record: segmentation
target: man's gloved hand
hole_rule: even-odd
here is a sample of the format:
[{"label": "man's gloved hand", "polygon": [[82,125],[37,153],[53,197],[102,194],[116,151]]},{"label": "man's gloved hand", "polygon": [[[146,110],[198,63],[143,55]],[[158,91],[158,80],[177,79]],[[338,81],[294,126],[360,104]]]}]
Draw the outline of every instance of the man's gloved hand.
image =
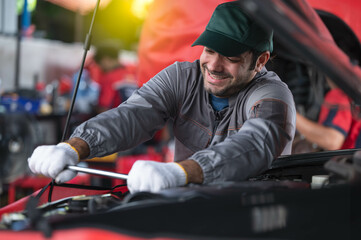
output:
[{"label": "man's gloved hand", "polygon": [[36,174],[41,174],[50,178],[54,178],[57,183],[62,183],[68,181],[76,176],[76,172],[69,170],[63,170],[68,165],[76,165],[79,161],[79,157],[78,153],[70,144],[62,142],[56,145],[42,146],[37,147],[34,151],[32,155],[28,160],[29,167],[32,172]]},{"label": "man's gloved hand", "polygon": [[164,163],[151,161],[138,160],[134,164],[128,175],[127,185],[130,192],[133,193],[143,191],[157,192],[163,189],[168,188],[186,185],[187,183],[187,174],[183,167],[180,164],[172,162],[173,163]]}]

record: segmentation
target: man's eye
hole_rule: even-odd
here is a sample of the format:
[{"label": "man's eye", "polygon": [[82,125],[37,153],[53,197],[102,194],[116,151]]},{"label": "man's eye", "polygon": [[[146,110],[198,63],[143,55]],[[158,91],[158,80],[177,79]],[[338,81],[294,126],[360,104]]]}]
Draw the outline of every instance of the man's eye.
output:
[{"label": "man's eye", "polygon": [[208,53],[214,53],[214,51],[210,49],[206,48],[205,51]]},{"label": "man's eye", "polygon": [[238,58],[227,57],[227,58],[230,62],[235,63],[242,61],[240,60],[242,59]]}]

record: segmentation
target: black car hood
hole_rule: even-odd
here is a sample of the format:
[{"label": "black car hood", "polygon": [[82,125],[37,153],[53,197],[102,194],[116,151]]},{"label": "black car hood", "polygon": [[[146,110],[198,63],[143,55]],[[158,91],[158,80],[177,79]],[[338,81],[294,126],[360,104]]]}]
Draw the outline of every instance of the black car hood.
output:
[{"label": "black car hood", "polygon": [[274,34],[287,50],[290,53],[316,66],[325,74],[357,104],[361,104],[361,68],[357,65],[353,65],[348,57],[336,44],[333,40],[331,35],[314,9],[304,0],[243,0],[239,3],[247,13],[266,28],[273,28]]}]

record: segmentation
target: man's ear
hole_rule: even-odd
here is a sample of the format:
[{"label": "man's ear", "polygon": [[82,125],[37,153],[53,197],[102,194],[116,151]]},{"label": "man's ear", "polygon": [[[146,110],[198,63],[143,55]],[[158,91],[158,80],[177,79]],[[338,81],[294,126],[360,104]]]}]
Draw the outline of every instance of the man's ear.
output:
[{"label": "man's ear", "polygon": [[262,54],[258,57],[255,68],[256,72],[260,72],[261,70],[265,65],[269,59],[270,57],[270,52],[268,51],[262,53],[260,53]]}]

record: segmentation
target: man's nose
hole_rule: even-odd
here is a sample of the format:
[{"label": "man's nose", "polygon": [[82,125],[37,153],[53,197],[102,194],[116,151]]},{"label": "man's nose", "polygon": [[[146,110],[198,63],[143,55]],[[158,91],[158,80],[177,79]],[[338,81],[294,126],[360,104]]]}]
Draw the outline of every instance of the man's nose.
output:
[{"label": "man's nose", "polygon": [[221,55],[217,53],[213,55],[212,56],[207,65],[209,66],[207,66],[210,71],[221,72],[224,70],[223,67],[223,60]]}]

